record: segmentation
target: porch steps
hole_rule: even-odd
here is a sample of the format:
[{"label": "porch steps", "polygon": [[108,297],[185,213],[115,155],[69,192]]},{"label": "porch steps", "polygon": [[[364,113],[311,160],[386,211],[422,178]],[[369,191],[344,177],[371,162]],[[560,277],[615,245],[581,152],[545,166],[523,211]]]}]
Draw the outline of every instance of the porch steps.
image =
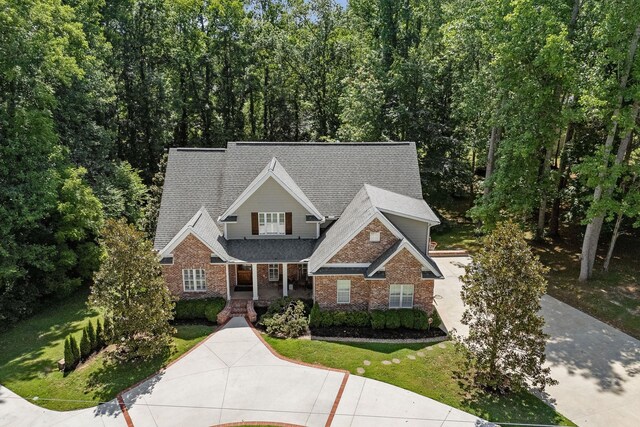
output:
[{"label": "porch steps", "polygon": [[220,324],[224,323],[233,317],[245,317],[251,322],[255,322],[257,319],[257,315],[254,308],[254,300],[232,299],[227,301],[225,308],[217,315],[217,323]]}]

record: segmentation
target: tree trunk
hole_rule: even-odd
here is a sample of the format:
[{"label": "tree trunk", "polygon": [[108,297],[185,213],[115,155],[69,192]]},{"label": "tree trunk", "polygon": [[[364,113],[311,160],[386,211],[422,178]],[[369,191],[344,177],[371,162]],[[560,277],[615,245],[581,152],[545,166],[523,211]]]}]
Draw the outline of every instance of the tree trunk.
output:
[{"label": "tree trunk", "polygon": [[494,167],[495,155],[499,141],[500,141],[501,137],[502,130],[500,126],[493,126],[491,130],[491,135],[489,141],[486,170],[484,184],[484,196],[486,197],[490,192],[490,188],[488,182],[493,172]]},{"label": "tree trunk", "polygon": [[617,217],[612,236],[608,251],[604,263],[603,270],[607,273],[609,266],[617,239],[619,235],[620,224],[621,224],[623,217],[622,211],[619,211]]},{"label": "tree trunk", "polygon": [[[547,199],[546,194],[543,193],[541,196],[538,218],[537,226],[535,236],[535,240],[541,241],[544,237],[544,231],[546,211],[547,203]],[[551,149],[547,148],[545,152],[544,164],[542,166],[541,181],[543,189],[544,187],[544,183],[550,171]]]},{"label": "tree trunk", "polygon": [[[586,281],[591,277],[595,260],[599,237],[604,219],[604,213],[591,219],[586,228],[582,246],[581,259],[581,265],[579,279],[581,281]],[[622,92],[626,89],[628,80],[640,37],[640,25],[638,25],[635,31],[630,44],[628,53],[626,66],[620,80],[620,93],[616,107],[612,116],[613,122],[604,145],[604,156],[603,165],[608,169],[608,158],[612,148],[618,125],[617,118],[620,114],[623,98]],[[601,199],[604,190],[602,186],[598,185],[594,191],[593,202],[597,202]],[[601,179],[606,172],[601,172]],[[616,164],[619,164],[617,157]]]},{"label": "tree trunk", "polygon": [[569,122],[562,142],[562,146],[559,146],[556,155],[556,161],[559,177],[556,189],[556,196],[553,201],[550,219],[549,222],[549,236],[556,238],[559,237],[559,232],[561,208],[561,193],[566,186],[570,169],[568,163],[568,159],[566,145],[573,139],[574,129],[573,125]]}]

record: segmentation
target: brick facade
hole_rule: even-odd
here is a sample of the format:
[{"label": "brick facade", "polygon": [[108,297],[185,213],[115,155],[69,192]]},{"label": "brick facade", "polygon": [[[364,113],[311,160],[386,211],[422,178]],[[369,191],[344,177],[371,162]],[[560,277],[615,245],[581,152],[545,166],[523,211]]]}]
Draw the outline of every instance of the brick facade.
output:
[{"label": "brick facade", "polygon": [[[414,306],[430,313],[433,309],[434,280],[430,279],[422,279],[421,274],[422,264],[408,251],[404,249],[386,264],[385,269],[386,275],[385,279],[371,280],[360,275],[338,276],[316,276],[315,281],[315,298],[321,308],[338,310],[389,309],[389,288],[391,284],[414,284]],[[337,280],[351,280],[351,304],[337,304]]]},{"label": "brick facade", "polygon": [[[369,224],[331,258],[328,263],[371,263],[376,259],[390,247],[399,240],[382,222],[376,218]],[[370,241],[370,232],[380,232],[380,242],[374,242]]]},{"label": "brick facade", "polygon": [[[163,276],[171,293],[180,298],[201,298],[218,296],[226,298],[226,266],[221,264],[211,264],[211,250],[198,239],[192,235],[188,235],[173,251],[173,265],[162,265]],[[205,270],[206,284],[206,290],[195,292],[184,292],[182,274],[182,269],[196,269],[200,268]]]}]

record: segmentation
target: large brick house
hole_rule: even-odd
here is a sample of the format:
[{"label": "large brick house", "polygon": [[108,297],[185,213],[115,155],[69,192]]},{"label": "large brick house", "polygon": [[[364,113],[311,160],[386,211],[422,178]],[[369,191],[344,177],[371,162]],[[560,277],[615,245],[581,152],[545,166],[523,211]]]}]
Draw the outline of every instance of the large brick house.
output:
[{"label": "large brick house", "polygon": [[168,288],[179,298],[223,297],[227,299],[245,299],[264,304],[281,296],[312,298],[324,309],[367,309],[416,307],[432,311],[434,280],[443,276],[429,253],[430,228],[440,222],[423,199],[415,144],[410,142],[366,143],[300,143],[230,142],[226,149],[175,148],[170,149],[155,242]]}]

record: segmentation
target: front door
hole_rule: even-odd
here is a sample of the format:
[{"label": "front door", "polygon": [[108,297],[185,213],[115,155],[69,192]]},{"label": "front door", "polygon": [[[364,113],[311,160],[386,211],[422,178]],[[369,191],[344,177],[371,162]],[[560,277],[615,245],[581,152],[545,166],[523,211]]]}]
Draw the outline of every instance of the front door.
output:
[{"label": "front door", "polygon": [[242,264],[237,266],[237,286],[243,286],[252,287],[252,264]]}]

